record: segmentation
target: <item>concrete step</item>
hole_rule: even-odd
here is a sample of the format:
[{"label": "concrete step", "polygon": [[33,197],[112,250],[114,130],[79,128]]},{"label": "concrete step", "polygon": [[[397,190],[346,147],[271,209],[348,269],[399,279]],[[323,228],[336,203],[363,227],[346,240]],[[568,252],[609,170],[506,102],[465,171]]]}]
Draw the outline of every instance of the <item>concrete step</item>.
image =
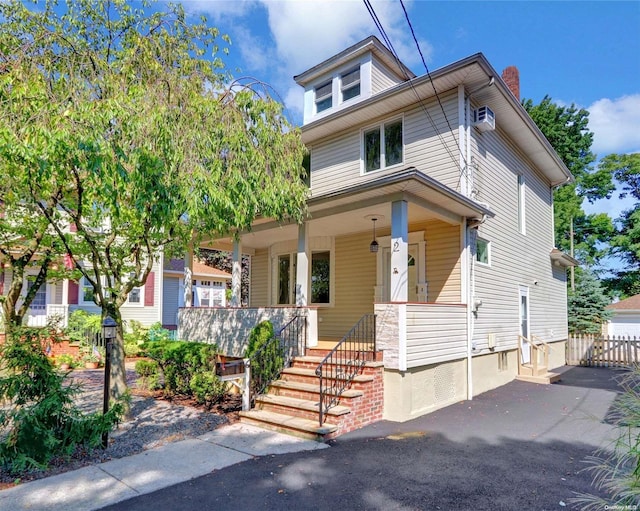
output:
[{"label": "concrete step", "polygon": [[[319,405],[317,401],[302,399],[279,395],[269,394],[256,396],[256,409],[305,418],[311,420],[318,420],[319,414]],[[340,416],[350,413],[350,409],[345,406],[338,405],[330,408],[326,413],[327,416],[334,418],[338,421]]]},{"label": "concrete step", "polygon": [[560,380],[561,376],[560,374],[552,372],[546,372],[546,373],[535,375],[531,375],[521,374],[516,376],[516,380],[524,381],[532,383],[545,384],[550,384],[554,383],[559,380]]},{"label": "concrete step", "polygon": [[241,422],[252,424],[270,430],[289,434],[303,438],[323,441],[325,436],[339,430],[337,425],[325,422],[321,427],[317,420],[311,420],[284,414],[276,413],[263,410],[252,409],[254,410],[240,412]]}]

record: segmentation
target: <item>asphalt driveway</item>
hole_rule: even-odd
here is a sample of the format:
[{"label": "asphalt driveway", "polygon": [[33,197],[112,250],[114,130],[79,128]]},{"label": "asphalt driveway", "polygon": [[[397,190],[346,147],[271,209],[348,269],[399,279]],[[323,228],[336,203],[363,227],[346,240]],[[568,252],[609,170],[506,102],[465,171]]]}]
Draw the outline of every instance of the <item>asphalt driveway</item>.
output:
[{"label": "asphalt driveway", "polygon": [[553,510],[574,508],[569,500],[580,492],[594,493],[584,459],[596,449],[609,445],[615,430],[606,417],[620,389],[612,378],[619,373],[610,369],[577,367],[564,372],[561,383],[547,386],[515,381],[495,390],[405,423],[381,422],[344,436],[333,442],[331,448],[318,451],[255,458],[193,480],[117,504],[103,509],[132,511],[187,510],[476,510]]}]

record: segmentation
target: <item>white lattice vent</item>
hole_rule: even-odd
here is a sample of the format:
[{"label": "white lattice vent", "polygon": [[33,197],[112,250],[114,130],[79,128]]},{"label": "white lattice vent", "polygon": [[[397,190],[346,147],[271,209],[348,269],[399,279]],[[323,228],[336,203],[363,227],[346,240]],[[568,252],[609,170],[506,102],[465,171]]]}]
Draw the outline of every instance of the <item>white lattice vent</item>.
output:
[{"label": "white lattice vent", "polygon": [[454,378],[454,367],[450,364],[444,364],[446,365],[441,365],[435,368],[434,375],[434,391],[436,403],[441,402],[448,402],[456,397],[456,388]]}]

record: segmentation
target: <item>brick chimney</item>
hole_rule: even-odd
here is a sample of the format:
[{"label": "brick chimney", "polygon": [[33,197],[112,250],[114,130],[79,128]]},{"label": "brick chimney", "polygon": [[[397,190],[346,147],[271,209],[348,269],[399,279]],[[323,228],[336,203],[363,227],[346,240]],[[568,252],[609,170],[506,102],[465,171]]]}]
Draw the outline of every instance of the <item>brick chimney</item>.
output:
[{"label": "brick chimney", "polygon": [[519,76],[519,72],[516,66],[509,66],[503,70],[502,74],[502,78],[517,100],[520,103],[520,91]]}]

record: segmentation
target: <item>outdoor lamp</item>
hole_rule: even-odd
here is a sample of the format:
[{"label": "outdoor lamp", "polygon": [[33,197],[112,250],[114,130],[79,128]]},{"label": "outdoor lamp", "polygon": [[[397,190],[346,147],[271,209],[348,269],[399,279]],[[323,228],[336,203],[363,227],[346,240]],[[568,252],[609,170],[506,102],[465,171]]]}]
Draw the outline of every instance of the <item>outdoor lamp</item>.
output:
[{"label": "outdoor lamp", "polygon": [[375,226],[375,222],[378,220],[375,217],[371,219],[373,223],[373,240],[370,244],[370,253],[374,253],[378,252],[379,246],[378,242],[376,241]]},{"label": "outdoor lamp", "polygon": [[[112,341],[116,338],[117,328],[117,324],[113,318],[109,316],[106,316],[102,324],[102,335],[105,346],[104,382],[103,405],[103,414],[107,413],[109,409],[109,398],[110,376],[111,361]],[[108,445],[108,431],[104,431],[102,438],[102,444],[104,449],[106,449]]]}]

